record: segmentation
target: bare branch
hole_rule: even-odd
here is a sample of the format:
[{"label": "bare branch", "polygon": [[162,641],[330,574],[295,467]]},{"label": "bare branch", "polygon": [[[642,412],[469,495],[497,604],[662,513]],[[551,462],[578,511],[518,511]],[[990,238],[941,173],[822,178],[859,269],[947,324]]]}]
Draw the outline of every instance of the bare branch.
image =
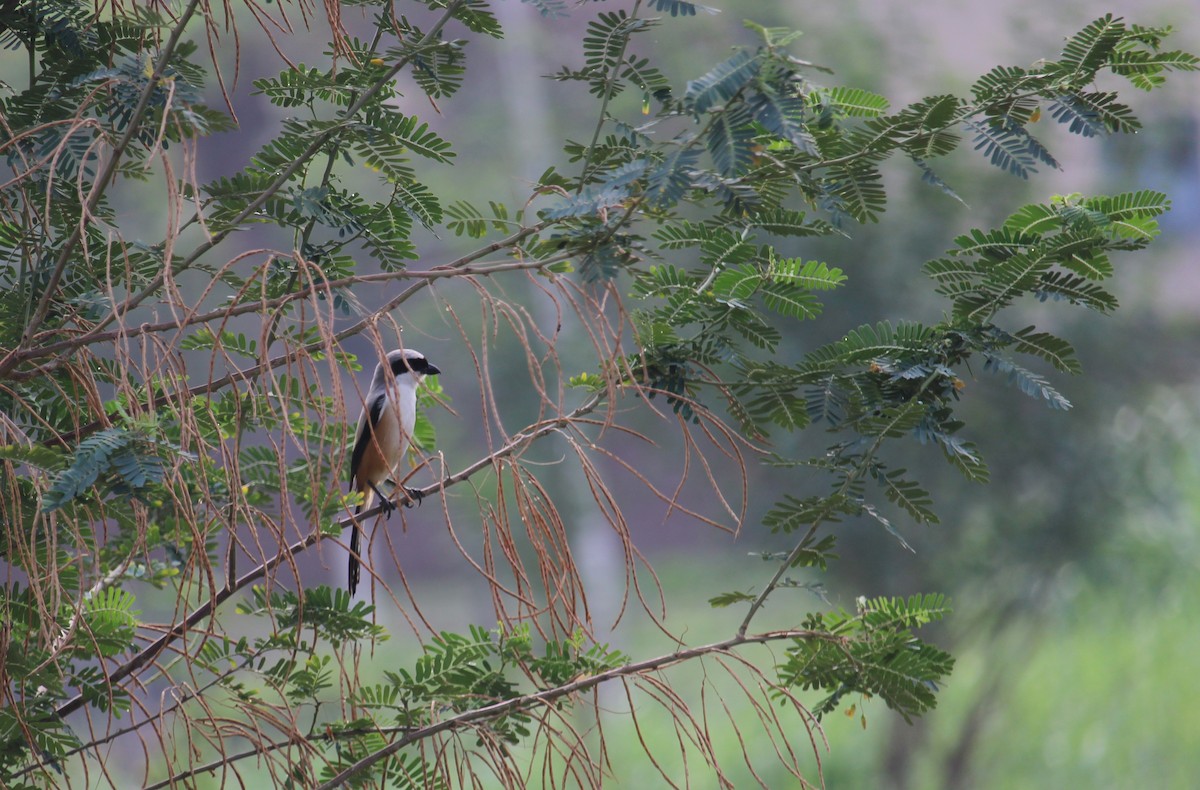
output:
[{"label": "bare branch", "polygon": [[267,313],[290,303],[341,288],[400,280],[429,281],[454,277],[487,276],[516,271],[543,269],[565,260],[569,256],[556,256],[548,259],[517,261],[501,261],[463,266],[457,270],[442,266],[422,271],[406,270],[357,275],[327,281],[291,292],[273,299],[243,302],[178,319],[101,332],[91,331],[82,335],[19,352],[17,356],[23,361],[53,354],[62,354],[58,360],[40,365],[32,372],[9,374],[8,379],[19,381],[45,375],[48,371],[70,359],[67,353],[84,346],[136,338],[148,334],[178,330],[197,325],[230,318],[249,313]]}]

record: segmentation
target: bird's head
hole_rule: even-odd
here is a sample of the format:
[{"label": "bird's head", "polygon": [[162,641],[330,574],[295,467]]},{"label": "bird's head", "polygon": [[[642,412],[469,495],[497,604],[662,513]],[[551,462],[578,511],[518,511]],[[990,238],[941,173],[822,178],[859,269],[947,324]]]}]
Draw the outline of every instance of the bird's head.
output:
[{"label": "bird's head", "polygon": [[413,349],[406,348],[391,351],[387,355],[387,363],[393,375],[399,381],[403,381],[405,376],[411,377],[413,381],[418,382],[426,375],[436,375],[440,374],[440,369],[428,361],[423,354]]}]

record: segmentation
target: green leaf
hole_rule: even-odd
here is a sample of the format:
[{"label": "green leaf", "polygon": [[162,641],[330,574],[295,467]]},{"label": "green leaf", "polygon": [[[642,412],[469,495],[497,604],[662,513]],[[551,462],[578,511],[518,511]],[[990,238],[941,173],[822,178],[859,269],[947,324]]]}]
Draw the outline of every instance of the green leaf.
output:
[{"label": "green leaf", "polygon": [[665,209],[679,202],[692,184],[691,172],[699,162],[700,152],[694,148],[680,146],[672,151],[663,159],[662,163],[649,172],[644,197],[649,204],[658,209]]},{"label": "green leaf", "polygon": [[729,317],[730,325],[740,334],[757,348],[767,350],[774,350],[782,338],[780,331],[766,322],[756,314],[747,310],[743,309],[734,311]]},{"label": "green leaf", "polygon": [[903,404],[882,408],[860,420],[857,427],[860,434],[866,436],[897,439],[905,436],[916,428],[924,418],[926,409],[924,404],[915,400]]},{"label": "green leaf", "polygon": [[709,13],[716,13],[716,10],[705,6],[683,0],[650,0],[650,6],[656,10],[667,12],[673,17],[680,16],[695,16],[698,9],[704,10]]},{"label": "green leaf", "polygon": [[[87,598],[82,613],[82,618],[87,628],[87,638],[75,641],[77,651],[83,655],[95,655],[110,657],[124,653],[131,649],[136,629],[139,625],[136,612],[133,608],[136,599],[132,593],[117,587],[108,587]],[[69,621],[71,615],[64,613],[65,619]]]},{"label": "green leaf", "polygon": [[738,51],[730,58],[719,64],[703,76],[688,82],[685,90],[684,101],[695,114],[702,114],[717,106],[728,102],[751,83],[761,66],[761,61],[745,49]]},{"label": "green leaf", "polygon": [[938,516],[931,510],[932,500],[930,495],[915,482],[904,478],[905,469],[897,469],[885,475],[879,475],[877,479],[883,488],[888,500],[904,509],[912,519],[918,523],[939,523]]},{"label": "green leaf", "polygon": [[1060,371],[1073,374],[1082,373],[1082,368],[1076,357],[1075,349],[1065,340],[1049,333],[1037,332],[1032,325],[1015,333],[1016,340],[1015,350],[1020,353],[1024,353],[1039,357],[1049,362]]},{"label": "green leaf", "polygon": [[981,292],[977,298],[960,298],[955,305],[955,314],[974,321],[986,319],[1000,309],[1010,304],[1014,299],[1031,290],[1041,281],[1052,265],[1052,260],[1046,256],[1035,252],[1035,254],[1015,254],[988,269],[981,285]]},{"label": "green leaf", "polygon": [[785,386],[767,386],[755,389],[759,394],[744,404],[745,411],[753,420],[756,425],[762,425],[768,420],[788,432],[802,429],[808,425],[809,419],[805,400],[797,395],[793,388]]},{"label": "green leaf", "polygon": [[1125,24],[1118,18],[1114,18],[1112,14],[1108,14],[1095,20],[1067,41],[1060,58],[1059,65],[1079,75],[1085,83],[1108,58],[1125,32]]},{"label": "green leaf", "polygon": [[952,612],[947,598],[943,593],[913,594],[906,599],[899,597],[879,597],[860,602],[860,616],[864,625],[871,630],[886,630],[918,628],[943,619]]},{"label": "green leaf", "polygon": [[876,117],[884,114],[888,111],[889,104],[886,98],[863,89],[841,86],[827,89],[822,94],[822,98],[833,103],[846,114],[853,117]]},{"label": "green leaf", "polygon": [[924,130],[939,130],[955,121],[965,102],[958,97],[951,94],[944,94],[923,99],[904,108],[900,115],[913,118],[917,127]]},{"label": "green leaf", "polygon": [[811,496],[801,499],[788,494],[771,509],[763,519],[763,524],[775,532],[789,533],[804,529],[816,524],[839,521],[844,515],[857,515],[858,506],[843,495],[836,494],[828,497]]},{"label": "green leaf", "polygon": [[0,460],[6,460],[21,463],[45,471],[58,471],[66,465],[66,458],[60,451],[40,445],[0,445]]},{"label": "green leaf", "polygon": [[708,603],[714,608],[724,608],[739,603],[747,603],[756,600],[757,595],[747,592],[733,591],[720,594],[708,599]]},{"label": "green leaf", "polygon": [[457,200],[445,207],[445,214],[452,219],[446,225],[457,237],[465,235],[476,239],[484,237],[488,231],[488,224],[479,210],[465,200]]},{"label": "green leaf", "polygon": [[830,290],[843,284],[847,279],[840,268],[831,268],[821,261],[811,260],[806,262],[798,258],[792,259],[773,259],[769,265],[767,276],[772,282],[788,284],[810,290]]},{"label": "green leaf", "polygon": [[762,289],[765,305],[770,309],[785,316],[799,320],[809,319],[820,315],[822,308],[820,302],[803,288],[787,283],[776,282],[765,285]]},{"label": "green leaf", "polygon": [[1041,150],[1040,143],[1033,147],[1036,143],[1025,128],[1010,122],[992,121],[968,122],[964,126],[975,133],[974,144],[975,150],[981,150],[992,164],[1024,179],[1028,179],[1029,174],[1036,171],[1037,150]]},{"label": "green leaf", "polygon": [[1114,73],[1124,75],[1139,73],[1152,73],[1160,69],[1186,71],[1195,71],[1200,69],[1200,57],[1180,50],[1166,51],[1125,50],[1117,53],[1110,59],[1109,66]]},{"label": "green leaf", "polygon": [[448,163],[455,155],[448,142],[429,129],[428,125],[415,116],[408,116],[392,111],[375,111],[367,113],[367,122],[349,126],[348,130],[352,133],[356,151],[374,168],[382,171],[390,177],[406,180],[412,176],[403,165],[408,159],[403,155],[408,152],[442,163]]},{"label": "green leaf", "polygon": [[924,272],[939,284],[934,288],[937,293],[955,300],[973,295],[978,295],[977,288],[982,275],[973,262],[959,258],[929,260],[923,267]]},{"label": "green leaf", "polygon": [[640,159],[624,164],[605,174],[605,179],[600,183],[589,187],[580,193],[564,201],[559,205],[544,212],[546,219],[559,219],[597,214],[604,209],[620,205],[632,194],[631,185],[644,175],[647,167],[645,160]]},{"label": "green leaf", "polygon": [[998,103],[1002,99],[1024,89],[1028,90],[1043,81],[1019,67],[997,66],[977,80],[972,86],[972,92],[978,104]]},{"label": "green leaf", "polygon": [[953,659],[947,654],[916,639],[910,630],[944,616],[944,601],[915,596],[910,599],[877,599],[861,602],[858,617],[837,613],[807,623],[842,637],[838,643],[820,639],[796,639],[778,668],[782,685],[806,689],[823,689],[831,693],[812,709],[818,717],[835,709],[846,694],[866,694],[880,698],[907,720],[936,705],[935,685],[953,668]]},{"label": "green leaf", "polygon": [[635,295],[644,298],[650,296],[665,296],[675,291],[682,290],[692,292],[698,284],[698,278],[689,273],[685,270],[669,264],[658,264],[648,267],[635,281],[633,289]]},{"label": "green leaf", "polygon": [[72,465],[58,474],[43,499],[43,511],[49,512],[60,508],[81,495],[93,485],[101,475],[108,471],[111,457],[125,448],[133,439],[129,432],[120,428],[110,428],[84,439],[77,447]]},{"label": "green leaf", "polygon": [[463,23],[469,30],[496,38],[502,38],[503,32],[500,24],[495,16],[488,8],[485,0],[469,0],[461,5],[453,6],[446,5],[453,8],[453,17]]},{"label": "green leaf", "polygon": [[1090,250],[1070,254],[1070,255],[1062,261],[1062,265],[1090,280],[1098,280],[1107,279],[1113,276],[1114,270],[1111,262],[1104,253]]},{"label": "green leaf", "polygon": [[986,259],[1001,261],[1011,257],[1032,243],[1035,239],[1023,236],[1009,228],[1006,222],[1006,228],[999,230],[982,231],[974,228],[966,234],[956,237],[954,241],[959,249],[951,251],[951,255],[977,255]]},{"label": "green leaf", "polygon": [[1103,313],[1114,312],[1118,306],[1117,298],[1097,284],[1088,282],[1085,278],[1060,272],[1051,272],[1043,276],[1037,285],[1035,291],[1041,299],[1066,300],[1074,304],[1080,304]]},{"label": "green leaf", "polygon": [[654,234],[654,238],[659,241],[664,250],[676,250],[696,246],[709,239],[713,238],[715,231],[706,226],[701,224],[684,221],[679,225],[662,225]]},{"label": "green leaf", "polygon": [[380,59],[389,64],[406,60],[412,63],[411,75],[421,90],[434,99],[453,95],[461,88],[465,71],[465,58],[462,42],[444,40],[440,32],[432,41],[428,38],[426,33],[402,16],[393,16],[388,22],[399,36],[400,44],[384,51]]},{"label": "green leaf", "polygon": [[902,357],[908,352],[923,349],[933,335],[933,330],[918,323],[903,322],[894,327],[889,322],[880,322],[875,325],[864,325],[852,330],[841,340],[810,353],[801,367],[802,372],[813,373],[850,364],[866,362],[879,358],[889,359]]},{"label": "green leaf", "polygon": [[353,601],[346,590],[322,585],[299,592],[289,590],[268,592],[261,586],[252,587],[253,602],[238,603],[237,612],[244,614],[270,617],[276,628],[283,629],[293,628],[302,622],[305,628],[337,645],[362,639],[386,639],[386,629],[371,622],[370,615],[374,607],[362,601]]},{"label": "green leaf", "polygon": [[1062,226],[1062,220],[1058,212],[1053,207],[1042,204],[1029,204],[1020,208],[1006,219],[1003,226],[1005,230],[1013,233],[1013,239],[1025,239],[1057,229]]},{"label": "green leaf", "polygon": [[1165,83],[1164,71],[1195,71],[1200,64],[1200,59],[1189,53],[1178,51],[1163,52],[1136,49],[1117,52],[1109,58],[1108,64],[1113,73],[1125,76],[1137,88],[1148,91],[1158,87]]},{"label": "green leaf", "polygon": [[425,185],[415,181],[397,181],[392,184],[394,197],[407,213],[427,228],[431,230],[442,222],[443,216],[442,208],[439,200]]},{"label": "green leaf", "polygon": [[810,155],[817,155],[816,143],[804,120],[805,106],[802,97],[778,94],[772,87],[760,83],[758,91],[752,94],[748,101],[749,110],[754,120],[762,126],[767,132],[791,143],[796,149]]},{"label": "green leaf", "polygon": [[702,263],[706,266],[719,269],[725,267],[749,262],[757,255],[757,248],[746,239],[744,234],[737,234],[730,230],[719,228],[710,231],[700,245]]},{"label": "green leaf", "polygon": [[884,210],[886,202],[886,194],[882,185],[882,178],[878,169],[869,163],[860,162],[831,166],[828,171],[827,182],[830,192],[840,200],[843,210],[859,222],[877,221],[878,215]]},{"label": "green leaf", "polygon": [[583,42],[585,61],[590,68],[596,71],[610,71],[616,64],[628,40],[630,19],[623,9],[613,13],[602,12],[593,20],[588,23]]},{"label": "green leaf", "polygon": [[754,138],[752,126],[748,122],[748,118],[743,112],[727,112],[715,116],[712,120],[706,140],[706,147],[717,169],[725,176],[732,177],[740,175],[750,166],[753,156]]},{"label": "green leaf", "polygon": [[1133,133],[1143,128],[1129,107],[1116,101],[1119,95],[1114,92],[1089,92],[1079,91],[1058,96],[1051,106],[1052,117],[1057,121],[1068,125],[1070,131],[1086,137],[1101,136],[1110,133]]},{"label": "green leaf", "polygon": [[834,230],[828,223],[821,220],[806,221],[806,214],[800,211],[796,211],[780,208],[774,208],[755,212],[749,220],[749,224],[772,234],[783,236],[804,237],[830,235]]},{"label": "green leaf", "polygon": [[1008,382],[1017,385],[1021,392],[1032,397],[1045,400],[1051,408],[1063,410],[1071,409],[1072,404],[1042,377],[1024,368],[1010,360],[995,354],[985,353],[984,371],[993,371],[1007,376]]},{"label": "green leaf", "polygon": [[1099,196],[1085,200],[1082,205],[1104,213],[1113,222],[1134,218],[1159,216],[1171,209],[1171,202],[1164,193],[1151,190],[1143,190],[1136,192],[1123,193],[1110,197]]},{"label": "green leaf", "polygon": [[306,105],[316,96],[326,99],[331,98],[336,90],[346,86],[340,86],[327,74],[314,67],[307,67],[301,63],[282,72],[275,78],[263,78],[254,81],[255,94],[265,95],[272,104],[283,107],[297,107]]},{"label": "green leaf", "polygon": [[745,301],[755,294],[763,282],[765,276],[753,267],[743,266],[735,269],[728,269],[720,273],[712,282],[712,293],[718,298]]},{"label": "green leaf", "polygon": [[933,441],[940,445],[947,460],[967,479],[973,482],[986,483],[989,478],[989,470],[973,444],[924,422],[917,430],[918,439],[924,444]]}]

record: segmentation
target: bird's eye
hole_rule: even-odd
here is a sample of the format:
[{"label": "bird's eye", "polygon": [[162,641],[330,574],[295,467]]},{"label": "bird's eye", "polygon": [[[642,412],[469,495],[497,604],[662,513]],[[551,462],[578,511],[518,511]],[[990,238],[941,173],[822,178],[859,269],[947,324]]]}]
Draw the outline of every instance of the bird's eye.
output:
[{"label": "bird's eye", "polygon": [[424,358],[403,358],[395,361],[392,365],[392,370],[393,374],[398,376],[409,372],[418,373],[424,373],[428,368],[428,361]]}]

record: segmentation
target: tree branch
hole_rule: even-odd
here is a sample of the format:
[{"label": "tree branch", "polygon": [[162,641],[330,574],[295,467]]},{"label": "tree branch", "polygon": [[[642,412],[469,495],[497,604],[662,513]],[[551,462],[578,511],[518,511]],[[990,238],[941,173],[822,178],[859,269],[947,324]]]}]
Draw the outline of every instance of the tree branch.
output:
[{"label": "tree branch", "polygon": [[292,746],[308,745],[313,742],[329,742],[367,735],[392,734],[411,731],[413,727],[394,726],[378,728],[360,728],[334,731],[328,730],[299,739],[290,739],[278,741],[258,747],[252,747],[241,752],[218,758],[205,765],[196,766],[147,787],[143,790],[161,790],[196,775],[216,770],[244,759],[263,755]]},{"label": "tree branch", "polygon": [[414,730],[344,769],[330,780],[318,786],[315,790],[332,790],[410,744],[436,735],[481,721],[500,717],[521,709],[552,702],[618,678],[634,676],[662,669],[678,663],[716,653],[723,653],[740,646],[786,640],[820,640],[842,644],[845,639],[825,632],[806,630],[784,630],[752,635],[738,634],[726,640],[687,649],[630,664],[578,679],[564,685],[532,693],[461,713],[431,725]]},{"label": "tree branch", "polygon": [[[326,535],[318,528],[300,540],[282,548],[276,555],[219,590],[207,601],[188,614],[185,618],[133,657],[107,675],[107,682],[113,686],[128,677],[153,660],[172,643],[186,635],[188,631],[213,614],[217,608],[236,593],[264,576],[292,557],[318,543]],[[501,448],[465,468],[419,491],[422,496],[427,496],[464,481],[477,472],[492,465],[499,459],[511,456],[541,437],[558,430],[594,410],[601,401],[601,396],[597,393],[566,415],[542,421],[517,434]],[[356,519],[363,519],[382,511],[381,503],[359,514],[347,514],[333,524],[339,527],[349,526]],[[84,699],[82,693],[59,706],[56,711],[58,716],[65,717],[82,707]]]},{"label": "tree branch", "polygon": [[[462,273],[473,262],[501,249],[510,247],[548,227],[553,222],[543,221],[480,248],[457,259],[425,272],[405,272],[408,276],[420,279],[370,315],[333,335],[331,341],[338,342],[362,332],[373,324],[376,316],[391,311],[436,280]],[[324,350],[327,340],[321,339],[242,370],[231,372],[217,379],[188,389],[183,395],[190,398],[220,390],[236,381],[243,380],[289,363],[301,355]],[[96,420],[71,432],[62,434],[46,443],[52,446],[62,446],[85,437],[107,425],[104,421]],[[520,261],[497,265],[479,274],[539,267],[521,265]],[[398,274],[385,273],[377,275],[363,275],[355,281],[362,282],[400,278]],[[155,409],[180,395],[175,393],[156,396],[150,404]],[[558,262],[572,256],[563,254],[541,262],[543,266]],[[262,303],[257,303],[246,312],[258,310]]]},{"label": "tree branch", "polygon": [[[133,338],[148,334],[182,329],[191,326],[235,317],[247,313],[265,313],[290,303],[324,292],[356,285],[411,279],[427,281],[459,276],[488,276],[504,272],[541,269],[560,262],[571,256],[558,256],[542,260],[506,261],[451,269],[439,267],[423,271],[404,270],[352,276],[327,281],[270,299],[242,303],[197,314],[185,318],[153,323],[145,323],[133,328],[89,333],[18,353],[22,360],[75,350],[84,346]],[[60,360],[40,365],[34,371],[12,374],[7,378],[18,381],[39,377],[70,357],[65,355]]]}]

